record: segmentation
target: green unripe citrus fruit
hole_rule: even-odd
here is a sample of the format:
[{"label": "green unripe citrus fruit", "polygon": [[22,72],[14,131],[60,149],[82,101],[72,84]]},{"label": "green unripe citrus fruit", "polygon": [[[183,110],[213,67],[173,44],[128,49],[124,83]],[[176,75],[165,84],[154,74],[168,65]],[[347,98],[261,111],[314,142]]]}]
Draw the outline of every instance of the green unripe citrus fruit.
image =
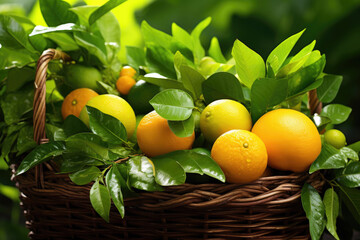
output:
[{"label": "green unripe citrus fruit", "polygon": [[[125,100],[118,96],[110,94],[103,94],[105,95],[100,95],[93,98],[87,102],[86,106],[90,106],[96,108],[102,112],[106,114],[110,115],[120,120],[126,129],[128,138],[129,138],[133,135],[136,125],[136,119],[134,111],[131,107]],[[79,118],[89,127],[89,117],[85,106],[81,112]]]},{"label": "green unripe citrus fruit", "polygon": [[329,144],[338,149],[339,149],[345,146],[346,144],[346,138],[344,134],[340,131],[336,129],[330,129],[325,132],[324,137],[325,142]]},{"label": "green unripe citrus fruit", "polygon": [[131,89],[127,97],[127,100],[134,110],[136,114],[146,114],[152,111],[153,109],[149,102],[160,90],[160,87],[153,84],[147,82],[143,80],[139,80]]}]

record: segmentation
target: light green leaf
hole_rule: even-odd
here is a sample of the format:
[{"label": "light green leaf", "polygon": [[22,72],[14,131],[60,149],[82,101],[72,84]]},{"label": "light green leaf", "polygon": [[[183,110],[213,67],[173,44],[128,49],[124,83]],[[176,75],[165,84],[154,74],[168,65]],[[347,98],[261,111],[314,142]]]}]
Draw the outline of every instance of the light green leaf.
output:
[{"label": "light green leaf", "polygon": [[142,21],[141,26],[141,32],[145,42],[145,45],[148,46],[148,44],[156,44],[156,45],[164,47],[166,49],[171,49],[171,47],[172,37],[169,35],[163,32],[151,27],[146,21]]},{"label": "light green leaf", "polygon": [[359,159],[358,153],[356,151],[349,147],[342,147],[340,150],[341,155],[342,155],[346,158],[351,160],[358,161]]},{"label": "light green leaf", "polygon": [[209,17],[205,19],[198,24],[191,33],[191,37],[193,38],[194,49],[193,47],[194,59],[196,66],[200,61],[205,55],[205,51],[201,43],[200,36],[204,29],[210,24],[211,20],[211,18]]},{"label": "light green leaf", "polygon": [[302,31],[288,38],[278,45],[269,55],[266,62],[266,66],[269,63],[274,72],[276,74],[290,53],[294,46],[305,30]]},{"label": "light green leaf", "polygon": [[141,66],[145,66],[145,52],[143,48],[136,47],[132,46],[126,46],[126,56],[128,64],[133,67],[138,69]]},{"label": "light green leaf", "polygon": [[180,42],[189,49],[192,50],[194,49],[194,43],[193,39],[189,33],[185,30],[180,27],[175,23],[172,23],[172,32],[173,38]]},{"label": "light green leaf", "polygon": [[246,86],[251,89],[251,87],[254,81],[259,78],[265,77],[265,64],[263,60],[259,54],[252,50],[239,40],[236,40],[233,47],[232,52],[232,56],[234,57],[236,64],[236,70],[241,82]]},{"label": "light green leaf", "polygon": [[291,59],[289,62],[290,63],[295,62],[301,59],[306,55],[312,52],[315,46],[316,42],[316,40],[314,40],[314,41],[310,43],[310,44],[305,47],[293,57]]},{"label": "light green leaf", "polygon": [[326,225],[327,230],[338,240],[339,240],[339,238],[336,231],[336,220],[338,216],[339,212],[339,199],[337,194],[334,190],[333,188],[330,188],[326,190],[323,201],[327,220]]},{"label": "light green leaf", "polygon": [[324,169],[336,169],[345,167],[346,163],[346,159],[341,155],[339,150],[330,145],[326,143],[323,143],[320,155],[317,158],[312,164],[310,168],[309,173],[312,173],[319,170]]},{"label": "light green leaf", "polygon": [[160,45],[152,43],[148,43],[150,44],[147,44],[146,55],[146,63],[151,73],[152,72],[156,72],[166,77],[172,78],[176,78],[176,74],[174,66],[174,56],[172,52],[168,49]]},{"label": "light green leaf", "polygon": [[175,133],[176,136],[181,137],[187,137],[191,136],[194,132],[195,124],[194,118],[191,114],[190,117],[188,119],[181,121],[168,121],[168,124],[172,132]]},{"label": "light green leaf", "polygon": [[29,36],[34,36],[47,33],[54,32],[68,32],[81,31],[85,31],[86,29],[81,26],[77,25],[73,23],[68,23],[53,27],[48,27],[40,26],[36,26],[30,34]]},{"label": "light green leaf", "polygon": [[79,47],[73,38],[68,35],[67,33],[57,32],[53,32],[51,33],[47,33],[42,36],[44,36],[49,39],[53,41],[64,51],[74,51],[79,49]]},{"label": "light green leaf", "polygon": [[89,24],[91,25],[94,23],[103,16],[114,8],[118,6],[127,0],[111,0],[105,3],[105,4],[98,8],[93,12],[92,13],[89,18]]},{"label": "light green leaf", "polygon": [[98,179],[93,185],[90,190],[90,201],[93,207],[98,214],[107,222],[109,222],[109,218],[111,203],[110,195],[108,189],[103,185],[99,183]]},{"label": "light green leaf", "polygon": [[107,64],[107,51],[104,40],[101,38],[93,34],[85,32],[75,32],[74,35],[76,43],[80,46],[84,48],[91,54],[97,57],[103,64]]},{"label": "light green leaf", "polygon": [[202,93],[202,84],[205,80],[205,78],[198,72],[191,67],[184,65],[180,67],[181,79],[183,83],[183,86],[193,94],[193,99],[197,100],[198,99],[199,99]]},{"label": "light green leaf", "polygon": [[211,40],[209,51],[209,56],[211,57],[216,61],[220,63],[224,63],[225,64],[227,62],[223,54],[222,53],[219,43],[218,39],[215,37],[214,36]]},{"label": "light green leaf", "polygon": [[158,86],[162,87],[166,89],[178,89],[185,90],[185,89],[182,82],[172,79],[166,78],[158,74],[154,73],[152,74],[147,74],[144,76],[140,76],[139,79]]},{"label": "light green leaf", "polygon": [[332,124],[339,124],[345,122],[348,118],[352,110],[351,108],[340,104],[330,104],[326,106],[325,106],[322,111],[320,115],[326,117],[327,117],[332,120]]},{"label": "light green leaf", "polygon": [[360,141],[356,142],[352,144],[347,146],[347,147],[352,149],[353,150],[358,153],[360,152]]},{"label": "light green leaf", "polygon": [[154,108],[159,115],[168,120],[175,121],[180,121],[188,119],[190,116],[194,107],[193,101],[190,95],[184,91],[175,89],[168,89],[159,93],[152,98],[149,102]]}]

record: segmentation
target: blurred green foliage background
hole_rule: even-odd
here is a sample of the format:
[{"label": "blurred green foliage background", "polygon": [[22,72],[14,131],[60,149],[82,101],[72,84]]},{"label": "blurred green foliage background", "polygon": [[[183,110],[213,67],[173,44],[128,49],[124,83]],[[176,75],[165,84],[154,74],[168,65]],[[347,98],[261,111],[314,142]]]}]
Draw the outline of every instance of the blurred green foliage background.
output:
[{"label": "blurred green foliage background", "polygon": [[[212,17],[212,23],[205,31],[202,40],[207,49],[213,36],[217,36],[225,56],[230,56],[232,46],[235,39],[239,39],[266,59],[272,48],[289,36],[306,28],[305,32],[294,50],[299,51],[301,47],[316,39],[317,43],[315,48],[326,54],[327,62],[325,72],[344,76],[343,82],[338,95],[334,102],[352,107],[353,111],[346,123],[338,126],[347,137],[348,143],[358,141],[360,134],[360,93],[360,0],[249,0],[130,0],[113,10],[119,21],[121,28],[121,42],[122,46],[121,59],[125,62],[125,45],[142,46],[143,42],[140,33],[139,23],[145,19],[151,26],[169,33],[171,29],[171,23],[175,22],[180,26],[188,30],[193,29],[196,24],[208,16]],[[20,208],[18,202],[18,193],[10,181],[10,171],[0,162],[0,239],[27,239]],[[46,26],[40,12],[38,0],[0,0],[0,14],[13,14],[30,17],[35,24]],[[78,6],[86,3],[90,5],[101,5],[107,1],[101,0],[88,0],[84,1],[66,0],[71,4]],[[345,225],[342,231],[343,239],[347,239],[348,225],[340,222],[339,225]]]}]

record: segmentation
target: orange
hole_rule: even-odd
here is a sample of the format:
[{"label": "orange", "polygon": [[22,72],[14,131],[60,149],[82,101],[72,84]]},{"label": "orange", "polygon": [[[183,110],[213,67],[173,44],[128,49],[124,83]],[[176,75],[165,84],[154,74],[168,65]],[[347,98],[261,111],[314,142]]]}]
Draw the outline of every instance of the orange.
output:
[{"label": "orange", "polygon": [[79,117],[81,111],[88,101],[94,97],[98,96],[98,92],[97,94],[94,90],[87,88],[81,88],[74,90],[67,95],[63,101],[61,111],[63,119],[70,115],[74,115],[77,117]]},{"label": "orange", "polygon": [[136,73],[136,70],[129,66],[125,66],[121,69],[120,74],[120,76],[125,76],[134,77]]},{"label": "orange", "polygon": [[126,95],[130,92],[131,88],[136,84],[136,82],[132,77],[128,76],[120,76],[116,83],[116,87],[117,89],[121,94]]},{"label": "orange", "polygon": [[269,166],[275,169],[287,171],[302,172],[308,169],[313,162],[317,158],[321,151],[321,139],[318,131],[314,123],[304,114],[298,111],[290,109],[276,109],[265,114],[254,124],[252,131],[262,139],[266,146],[269,158]]},{"label": "orange", "polygon": [[231,130],[221,135],[215,142],[211,151],[211,156],[219,165],[225,174],[227,182],[244,184],[256,180],[262,176],[267,166],[267,161],[268,157],[265,145],[259,137],[247,130]]},{"label": "orange", "polygon": [[152,111],[143,117],[140,122],[137,129],[137,138],[138,144],[143,153],[150,157],[152,157],[168,153],[173,151],[180,150],[190,149],[191,148],[195,138],[195,133],[188,137],[179,137],[174,134],[171,130],[166,119],[163,118],[154,111]]}]

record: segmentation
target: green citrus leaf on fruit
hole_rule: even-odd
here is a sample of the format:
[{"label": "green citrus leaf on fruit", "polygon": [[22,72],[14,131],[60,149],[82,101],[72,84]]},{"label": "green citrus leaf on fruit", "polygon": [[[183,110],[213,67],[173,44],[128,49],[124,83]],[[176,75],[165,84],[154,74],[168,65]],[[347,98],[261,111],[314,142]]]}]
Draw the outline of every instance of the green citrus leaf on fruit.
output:
[{"label": "green citrus leaf on fruit", "polygon": [[142,190],[149,191],[162,191],[162,187],[155,182],[154,174],[154,170],[153,166],[147,157],[143,156],[135,156],[128,160],[126,163],[129,175],[129,180],[132,187]]},{"label": "green citrus leaf on fruit", "polygon": [[19,175],[27,171],[31,168],[47,160],[48,158],[60,155],[66,150],[64,142],[58,142],[54,141],[56,142],[51,142],[39,145],[24,158],[21,163],[17,170],[16,175]]},{"label": "green citrus leaf on fruit", "polygon": [[172,79],[167,78],[155,73],[156,74],[152,73],[153,74],[146,74],[145,76],[141,76],[138,78],[147,82],[158,86],[167,89],[178,89],[185,90],[184,86],[183,86],[182,82]]},{"label": "green citrus leaf on fruit", "polygon": [[340,104],[330,104],[326,106],[325,106],[322,111],[320,115],[323,116],[327,117],[332,120],[332,124],[339,124],[345,122],[348,118],[352,110],[351,108]]},{"label": "green citrus leaf on fruit", "polygon": [[224,72],[220,72],[212,75],[202,83],[202,90],[206,103],[210,103],[216,100],[223,99],[231,99],[237,101],[244,102],[243,90],[239,81],[235,76],[229,73]]},{"label": "green citrus leaf on fruit", "polygon": [[195,127],[195,123],[193,115],[189,115],[191,116],[187,119],[182,121],[168,121],[168,124],[172,132],[175,133],[176,136],[181,137],[187,137],[191,136],[194,132]]},{"label": "green citrus leaf on fruit", "polygon": [[303,208],[309,221],[310,235],[313,240],[319,240],[325,228],[326,223],[325,216],[325,208],[323,202],[319,193],[309,183],[305,183],[302,189],[301,194],[301,200]]},{"label": "green citrus leaf on fruit", "polygon": [[337,194],[334,190],[333,188],[330,188],[326,190],[323,200],[326,216],[327,221],[326,226],[327,230],[338,240],[339,240],[339,238],[336,231],[336,220],[338,216],[339,212],[339,199]]},{"label": "green citrus leaf on fruit", "polygon": [[86,106],[87,111],[89,116],[89,126],[93,133],[99,136],[106,142],[114,144],[121,144],[127,141],[127,133],[125,128],[121,121],[114,117],[104,113],[97,109],[89,106]]},{"label": "green citrus leaf on fruit", "polygon": [[202,84],[205,80],[205,78],[198,72],[191,67],[184,65],[180,67],[181,80],[183,83],[184,87],[192,93],[193,97],[195,100],[199,99],[201,94],[202,94]]},{"label": "green citrus leaf on fruit", "polygon": [[71,181],[78,185],[85,185],[91,182],[96,180],[101,174],[101,172],[98,168],[94,166],[90,166],[90,167],[74,172],[70,174],[69,175],[69,179],[70,177]]},{"label": "green citrus leaf on fruit", "polygon": [[89,130],[87,126],[77,117],[73,115],[69,115],[64,121],[63,125],[63,129],[66,136],[69,137],[78,133],[87,132],[89,132]]},{"label": "green citrus leaf on fruit", "polygon": [[341,173],[340,175],[339,173],[336,177],[337,182],[346,187],[353,188],[359,187],[360,185],[360,162],[356,161],[358,162],[353,162],[349,163]]},{"label": "green citrus leaf on fruit", "polygon": [[244,85],[250,89],[253,83],[256,79],[265,77],[265,65],[264,61],[261,56],[252,50],[239,40],[236,40],[233,47],[232,52],[232,56],[234,57],[236,64],[236,71],[241,81]]},{"label": "green citrus leaf on fruit", "polygon": [[194,109],[194,104],[193,100],[189,94],[184,91],[175,89],[169,89],[161,92],[154,96],[150,101],[150,103],[154,108],[159,115],[164,118],[171,121],[180,121],[188,119],[192,113],[193,107]]},{"label": "green citrus leaf on fruit", "polygon": [[340,150],[340,152],[344,157],[345,158],[356,161],[360,160],[359,159],[358,153],[356,151],[349,147],[342,147]]},{"label": "green citrus leaf on fruit", "polygon": [[93,207],[98,214],[107,222],[109,222],[109,218],[111,203],[110,195],[108,189],[103,185],[99,183],[98,179],[93,185],[90,190],[90,201]]},{"label": "green citrus leaf on fruit", "polygon": [[300,32],[291,36],[279,44],[269,55],[266,62],[266,65],[270,64],[270,65],[276,74],[290,53],[294,46],[305,30],[304,30]]},{"label": "green citrus leaf on fruit", "polygon": [[337,169],[345,167],[346,165],[347,160],[342,156],[339,150],[330,145],[326,143],[323,143],[320,155],[317,158],[312,164],[310,168],[309,173],[312,173],[319,170],[324,169]]},{"label": "green citrus leaf on fruit", "polygon": [[114,164],[110,169],[106,175],[106,184],[110,193],[111,199],[121,215],[123,218],[125,215],[125,211],[123,198],[122,189],[126,185],[126,181],[119,170],[116,164]]},{"label": "green citrus leaf on fruit", "polygon": [[185,183],[186,175],[184,170],[178,162],[170,158],[153,158],[153,163],[155,167],[155,180],[159,185],[163,186],[167,186],[180,185],[184,183]]}]

